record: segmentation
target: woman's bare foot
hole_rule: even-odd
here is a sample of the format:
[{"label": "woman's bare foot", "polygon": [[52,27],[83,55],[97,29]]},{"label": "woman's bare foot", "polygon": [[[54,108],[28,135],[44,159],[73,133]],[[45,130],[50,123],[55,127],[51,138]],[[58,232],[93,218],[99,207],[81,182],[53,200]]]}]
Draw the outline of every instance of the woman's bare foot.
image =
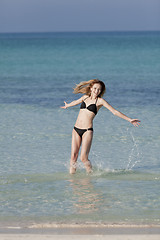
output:
[{"label": "woman's bare foot", "polygon": [[85,162],[84,163],[86,170],[87,173],[92,173],[93,172],[92,167],[90,160],[89,160]]},{"label": "woman's bare foot", "polygon": [[70,174],[75,174],[76,172],[76,163],[70,163]]}]

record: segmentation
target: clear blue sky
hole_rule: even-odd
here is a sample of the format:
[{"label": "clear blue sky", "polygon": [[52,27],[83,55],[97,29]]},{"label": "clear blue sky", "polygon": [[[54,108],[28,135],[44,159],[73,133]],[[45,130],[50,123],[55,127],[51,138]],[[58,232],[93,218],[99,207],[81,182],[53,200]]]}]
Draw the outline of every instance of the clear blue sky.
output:
[{"label": "clear blue sky", "polygon": [[160,30],[160,0],[0,0],[0,32],[26,32],[61,31],[112,31],[119,30],[117,31],[126,30]]}]

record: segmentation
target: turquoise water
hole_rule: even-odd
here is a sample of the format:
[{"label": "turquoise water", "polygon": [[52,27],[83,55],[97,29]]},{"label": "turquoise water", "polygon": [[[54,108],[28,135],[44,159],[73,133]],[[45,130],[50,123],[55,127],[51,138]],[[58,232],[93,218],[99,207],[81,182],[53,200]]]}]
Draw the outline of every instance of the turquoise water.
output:
[{"label": "turquoise water", "polygon": [[[21,222],[25,221],[60,222],[99,222],[154,223],[159,224],[160,220],[160,172],[160,151],[159,118],[160,110],[159,106],[160,80],[160,32],[95,32],[91,33],[58,33],[0,34],[0,111],[1,115],[0,134],[0,221],[16,221]],[[105,82],[107,89],[104,98],[117,109],[131,117],[142,120],[140,128],[135,128],[127,122],[114,116],[104,108],[99,111],[94,121],[94,137],[90,157],[94,169],[93,174],[87,175],[80,160],[76,176],[68,175],[70,154],[71,134],[79,110],[79,106],[64,110],[60,108],[64,101],[72,101],[80,96],[72,94],[74,84],[93,78],[99,78]]]}]

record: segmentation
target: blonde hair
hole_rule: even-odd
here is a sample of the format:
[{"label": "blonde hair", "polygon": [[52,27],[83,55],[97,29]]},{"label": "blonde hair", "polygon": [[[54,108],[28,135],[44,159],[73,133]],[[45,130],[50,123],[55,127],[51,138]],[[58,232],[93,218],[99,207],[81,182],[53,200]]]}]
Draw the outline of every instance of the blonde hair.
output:
[{"label": "blonde hair", "polygon": [[95,83],[96,85],[96,83],[101,85],[102,89],[100,95],[99,93],[99,97],[102,97],[104,94],[106,90],[105,85],[103,82],[98,79],[91,79],[91,80],[83,82],[80,82],[79,85],[78,83],[74,89],[73,93],[77,94],[78,93],[86,94],[86,95],[90,96],[91,92],[91,90],[90,90]]}]

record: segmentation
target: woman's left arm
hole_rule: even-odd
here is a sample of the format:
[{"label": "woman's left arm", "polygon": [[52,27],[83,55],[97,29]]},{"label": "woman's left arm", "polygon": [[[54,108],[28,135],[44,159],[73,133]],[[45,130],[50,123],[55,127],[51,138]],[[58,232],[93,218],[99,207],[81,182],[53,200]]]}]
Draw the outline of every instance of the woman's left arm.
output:
[{"label": "woman's left arm", "polygon": [[127,121],[128,121],[134,125],[135,126],[139,126],[140,124],[139,122],[141,121],[137,119],[132,119],[128,117],[119,111],[113,108],[108,102],[101,98],[100,100],[100,104],[105,107],[114,114],[114,115],[126,120]]}]

